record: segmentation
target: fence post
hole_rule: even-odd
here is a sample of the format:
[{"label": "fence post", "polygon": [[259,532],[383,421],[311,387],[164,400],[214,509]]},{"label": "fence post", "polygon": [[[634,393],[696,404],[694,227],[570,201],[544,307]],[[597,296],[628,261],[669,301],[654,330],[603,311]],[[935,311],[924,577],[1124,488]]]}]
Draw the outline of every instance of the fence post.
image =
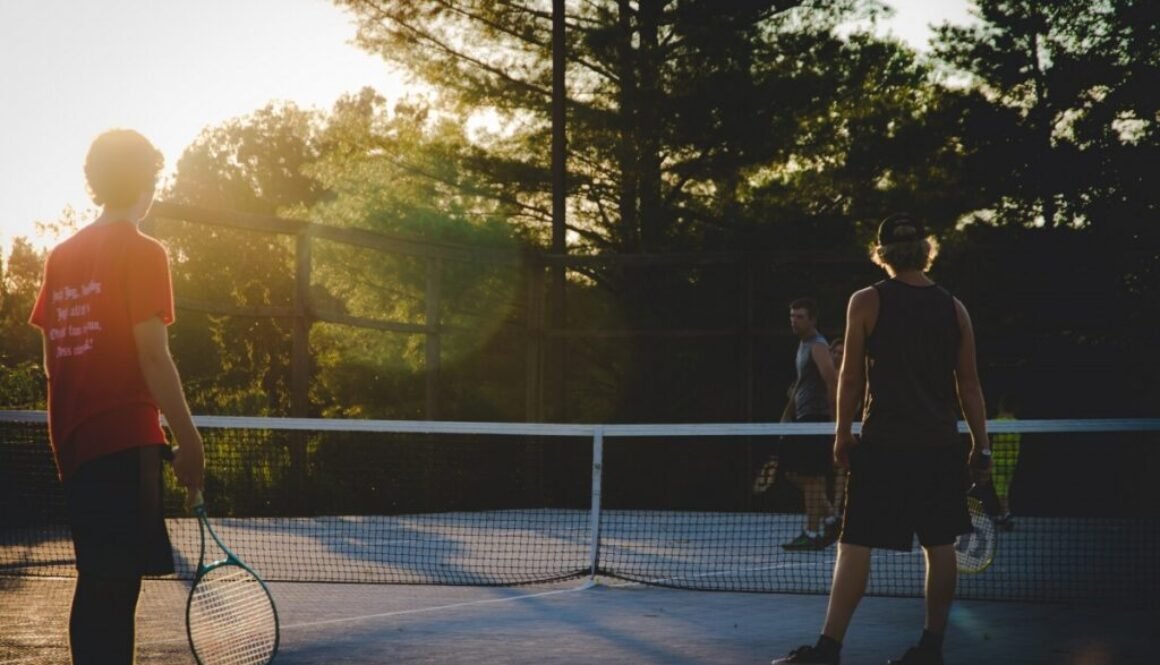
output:
[{"label": "fence post", "polygon": [[294,319],[292,338],[291,383],[291,417],[309,417],[310,360],[309,335],[312,322],[312,310],[310,300],[311,266],[312,262],[312,247],[310,225],[295,236],[295,285],[293,305]]},{"label": "fence post", "polygon": [[[291,360],[291,397],[290,412],[292,417],[304,418],[309,416],[309,391],[311,382],[309,336],[312,323],[312,309],[310,299],[312,253],[311,226],[307,224],[295,237],[295,285],[293,301],[293,322]],[[307,462],[307,432],[293,431],[289,438],[291,488],[288,500],[296,509],[305,505],[309,502],[305,495]]]},{"label": "fence post", "polygon": [[755,360],[754,317],[754,261],[750,258],[745,256],[740,263],[744,281],[743,312],[743,345],[744,350],[743,359],[744,366],[742,369],[744,422],[753,422],[754,418]]},{"label": "fence post", "polygon": [[532,261],[527,268],[527,332],[525,358],[525,421],[530,422],[540,422],[544,421],[543,408],[544,398],[543,394],[544,360],[544,323],[543,292],[544,282],[542,265]]},{"label": "fence post", "polygon": [[441,287],[443,262],[440,257],[432,257],[427,260],[426,303],[425,323],[427,328],[425,349],[426,395],[426,419],[435,421],[439,416],[439,384],[441,345]]}]

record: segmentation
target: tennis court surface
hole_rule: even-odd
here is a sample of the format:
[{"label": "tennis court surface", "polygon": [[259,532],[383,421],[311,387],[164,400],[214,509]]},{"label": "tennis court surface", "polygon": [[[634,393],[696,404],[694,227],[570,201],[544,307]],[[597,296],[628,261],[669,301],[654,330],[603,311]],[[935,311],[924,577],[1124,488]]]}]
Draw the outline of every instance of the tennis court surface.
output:
[{"label": "tennis court surface", "polygon": [[[756,495],[751,485],[772,441],[785,434],[812,434],[824,446],[826,425],[550,425],[200,418],[209,452],[207,501],[212,521],[225,542],[270,582],[284,630],[277,663],[761,663],[815,637],[823,615],[835,548],[789,553],[780,547],[802,528],[800,498],[780,485]],[[995,430],[1018,434],[1009,498],[1016,528],[1001,534],[995,564],[977,575],[962,575],[947,646],[948,663],[1155,663],[1150,633],[1160,622],[1160,503],[1149,481],[1158,469],[1157,421],[996,421]],[[0,413],[0,663],[67,663],[65,641],[72,561],[60,492],[45,439],[42,413]],[[876,552],[870,589],[848,637],[843,663],[878,663],[901,654],[921,630],[922,558],[915,553]],[[140,609],[140,663],[193,663],[184,637],[184,602],[197,561],[197,526],[173,491],[169,529],[178,554],[178,579],[148,581]],[[1076,455],[1095,446],[1103,453],[1077,470]]]},{"label": "tennis court surface", "polygon": [[[284,665],[422,663],[458,664],[499,663],[514,665],[604,663],[650,665],[758,665],[816,636],[825,608],[825,596],[687,591],[641,585],[581,587],[574,584],[511,588],[493,587],[272,583],[272,591],[282,619],[282,644],[274,662]],[[946,648],[948,665],[995,663],[1035,665],[1142,665],[1156,663],[1153,633],[1159,617],[1155,611],[986,601],[959,601],[953,610]],[[0,664],[67,664],[64,640],[72,579],[0,579]],[[880,664],[899,655],[917,635],[922,619],[921,599],[866,597],[848,635],[842,661],[848,664]],[[194,665],[184,634],[184,605],[188,584],[176,581],[148,581],[139,610],[139,665]]]}]

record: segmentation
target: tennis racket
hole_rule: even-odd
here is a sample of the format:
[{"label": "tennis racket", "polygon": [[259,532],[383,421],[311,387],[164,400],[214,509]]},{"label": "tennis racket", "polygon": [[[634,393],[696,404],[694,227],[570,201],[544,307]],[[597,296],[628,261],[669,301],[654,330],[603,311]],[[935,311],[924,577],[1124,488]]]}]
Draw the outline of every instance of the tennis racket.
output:
[{"label": "tennis racket", "polygon": [[960,572],[971,574],[979,573],[987,569],[993,562],[998,546],[998,532],[991,518],[984,509],[983,503],[976,495],[976,486],[972,485],[967,498],[969,514],[972,525],[972,532],[961,535],[955,541],[957,567]]},{"label": "tennis racket", "polygon": [[[193,498],[193,510],[199,521],[201,549],[196,577],[188,598],[186,616],[188,637],[192,651],[199,665],[264,665],[272,661],[279,643],[279,626],[275,605],[264,582],[226,546],[213,530],[208,521],[201,492],[197,491]],[[206,564],[207,534],[225,554],[225,558]]]}]

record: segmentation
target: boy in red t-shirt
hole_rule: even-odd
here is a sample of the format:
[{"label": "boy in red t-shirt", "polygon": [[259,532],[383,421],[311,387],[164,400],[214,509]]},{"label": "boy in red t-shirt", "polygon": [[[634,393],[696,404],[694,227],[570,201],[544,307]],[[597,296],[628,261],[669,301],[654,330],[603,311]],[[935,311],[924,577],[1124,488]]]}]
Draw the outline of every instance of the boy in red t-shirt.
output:
[{"label": "boy in red t-shirt", "polygon": [[66,494],[78,573],[69,625],[70,647],[74,664],[131,665],[135,658],[135,611],[143,576],[173,573],[173,556],[162,513],[162,461],[167,451],[158,411],[163,412],[177,441],[172,464],[179,483],[193,491],[202,485],[204,465],[203,443],[194,425],[167,342],[166,326],[173,321],[173,306],[167,254],[161,244],[139,232],[136,224],[147,215],[164,158],[142,135],[130,130],[105,131],[91,144],[84,171],[94,203],[104,206],[100,217],[51,250],[46,262],[43,283],[29,322],[42,330],[48,390],[50,440]]}]

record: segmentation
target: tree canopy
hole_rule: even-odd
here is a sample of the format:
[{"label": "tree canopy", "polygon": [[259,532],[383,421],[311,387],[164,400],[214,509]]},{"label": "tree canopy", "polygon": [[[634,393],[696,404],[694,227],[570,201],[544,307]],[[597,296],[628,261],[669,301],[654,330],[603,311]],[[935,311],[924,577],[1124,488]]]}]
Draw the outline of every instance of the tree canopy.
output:
[{"label": "tree canopy", "polygon": [[[792,298],[812,293],[822,301],[823,331],[840,334],[845,296],[878,275],[864,257],[877,220],[901,208],[926,218],[944,242],[934,275],[973,308],[987,389],[1037,415],[1155,413],[1159,356],[1150,341],[1159,293],[1156,162],[1160,114],[1153,91],[1160,80],[1159,5],[1147,0],[978,0],[974,25],[938,27],[930,55],[872,30],[884,4],[868,0],[576,0],[567,5],[568,254],[640,259],[575,261],[568,271],[566,338],[568,418],[599,420],[775,418],[792,370],[784,308]],[[353,91],[326,111],[276,103],[205,131],[181,156],[168,201],[537,256],[548,249],[551,226],[551,4],[542,0],[337,0],[358,21],[357,43],[420,84],[410,96],[389,100],[371,90]],[[421,324],[430,314],[430,280],[439,282],[441,415],[469,419],[524,418],[528,362],[548,335],[533,323],[544,296],[535,277],[542,258],[520,266],[471,262],[434,262],[315,241],[310,286],[312,307],[354,318]],[[291,325],[286,318],[190,312],[179,318],[172,342],[198,411],[282,415],[289,407]],[[425,336],[316,324],[311,330],[311,411],[327,415],[421,417]],[[191,301],[246,307],[290,307],[294,296],[295,246],[290,237],[167,221],[154,230],[171,249],[177,294]],[[39,347],[21,326],[42,256],[17,243],[3,272],[4,369],[22,389],[5,388],[6,401],[23,403]],[[1128,371],[1108,360],[1125,353],[1140,360]]]}]

